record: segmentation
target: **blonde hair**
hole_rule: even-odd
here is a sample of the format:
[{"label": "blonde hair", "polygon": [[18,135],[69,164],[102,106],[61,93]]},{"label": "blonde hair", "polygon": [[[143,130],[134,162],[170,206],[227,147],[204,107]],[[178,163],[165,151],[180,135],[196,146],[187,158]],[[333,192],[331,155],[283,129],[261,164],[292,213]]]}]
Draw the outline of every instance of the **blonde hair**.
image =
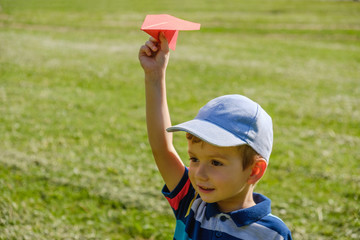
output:
[{"label": "blonde hair", "polygon": [[[238,149],[240,153],[240,156],[243,162],[242,161],[243,168],[244,170],[251,166],[254,163],[255,159],[256,156],[260,156],[253,148],[248,145],[240,145],[239,144]],[[199,143],[204,142],[204,141],[197,137],[187,132],[186,134],[186,138],[193,143]]]}]

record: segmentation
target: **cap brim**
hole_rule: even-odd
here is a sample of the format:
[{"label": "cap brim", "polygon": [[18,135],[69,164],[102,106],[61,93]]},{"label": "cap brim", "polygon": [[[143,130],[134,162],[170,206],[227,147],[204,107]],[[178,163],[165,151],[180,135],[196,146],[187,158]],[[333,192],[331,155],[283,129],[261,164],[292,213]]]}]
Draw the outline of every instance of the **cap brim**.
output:
[{"label": "cap brim", "polygon": [[216,125],[204,120],[194,119],[165,129],[169,132],[184,131],[189,133],[193,135],[210,144],[221,147],[228,147],[242,145],[247,144],[246,142],[238,138],[228,131]]}]

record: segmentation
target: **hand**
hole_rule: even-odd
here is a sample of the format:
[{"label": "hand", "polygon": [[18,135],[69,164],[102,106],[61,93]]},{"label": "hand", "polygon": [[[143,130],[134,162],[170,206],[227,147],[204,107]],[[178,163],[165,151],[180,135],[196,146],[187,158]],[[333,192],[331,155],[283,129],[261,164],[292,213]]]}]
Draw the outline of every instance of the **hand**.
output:
[{"label": "hand", "polygon": [[139,53],[139,58],[141,65],[144,70],[146,74],[159,74],[165,73],[166,68],[169,60],[169,54],[170,56],[169,50],[168,43],[163,32],[160,32],[159,37],[159,41],[152,37],[150,37],[148,41],[140,48]]}]

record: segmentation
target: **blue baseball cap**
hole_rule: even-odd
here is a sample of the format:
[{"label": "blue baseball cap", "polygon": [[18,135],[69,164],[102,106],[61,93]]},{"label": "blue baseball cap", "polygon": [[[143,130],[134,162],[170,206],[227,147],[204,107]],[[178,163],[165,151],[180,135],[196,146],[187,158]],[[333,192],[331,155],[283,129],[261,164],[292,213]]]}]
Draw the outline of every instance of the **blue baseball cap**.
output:
[{"label": "blue baseball cap", "polygon": [[184,131],[193,135],[210,144],[221,147],[226,147],[237,146],[246,144],[250,146],[268,162],[271,154],[273,142],[273,127],[271,117],[262,109],[260,105],[246,97],[241,95],[226,95],[213,99],[200,109],[196,117],[192,120],[167,128],[168,132]]}]

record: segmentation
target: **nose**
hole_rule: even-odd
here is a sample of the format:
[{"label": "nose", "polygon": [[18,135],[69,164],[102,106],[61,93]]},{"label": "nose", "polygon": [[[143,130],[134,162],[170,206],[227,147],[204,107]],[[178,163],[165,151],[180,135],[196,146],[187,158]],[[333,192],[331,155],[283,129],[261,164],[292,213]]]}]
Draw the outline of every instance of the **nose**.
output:
[{"label": "nose", "polygon": [[197,180],[206,181],[208,178],[207,170],[205,165],[204,164],[200,164],[199,167],[198,165],[195,171],[195,177]]}]

